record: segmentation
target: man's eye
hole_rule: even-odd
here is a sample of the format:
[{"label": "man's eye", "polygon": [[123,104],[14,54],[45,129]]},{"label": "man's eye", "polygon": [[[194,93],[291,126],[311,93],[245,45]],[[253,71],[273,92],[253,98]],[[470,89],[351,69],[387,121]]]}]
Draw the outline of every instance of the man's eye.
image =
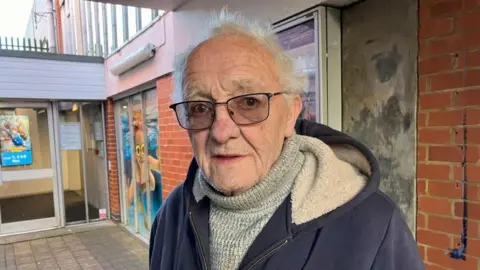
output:
[{"label": "man's eye", "polygon": [[247,107],[253,107],[257,105],[258,105],[258,100],[254,98],[250,97],[245,97],[243,101],[243,105]]},{"label": "man's eye", "polygon": [[204,104],[195,104],[191,106],[190,107],[190,113],[193,114],[203,114],[209,112],[210,108]]}]

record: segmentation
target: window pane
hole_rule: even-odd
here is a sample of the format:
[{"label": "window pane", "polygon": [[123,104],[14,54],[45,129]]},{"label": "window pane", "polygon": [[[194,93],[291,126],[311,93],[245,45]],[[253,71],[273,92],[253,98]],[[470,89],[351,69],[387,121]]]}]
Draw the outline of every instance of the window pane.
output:
[{"label": "window pane", "polygon": [[302,97],[303,101],[303,109],[300,115],[300,118],[316,121],[320,119],[316,112],[321,111],[320,108],[321,103],[316,100],[317,96],[319,81],[317,77],[318,63],[317,48],[318,46],[315,39],[315,20],[312,19],[284,30],[278,33],[278,40],[281,47],[289,53],[292,58],[295,70],[299,72],[303,72],[307,78],[307,80]]},{"label": "window pane", "polygon": [[128,104],[128,99],[123,99],[117,103],[119,114],[119,122],[120,126],[119,129],[121,134],[120,139],[120,148],[121,166],[120,181],[122,182],[123,190],[123,195],[124,209],[126,209],[126,219],[125,223],[131,228],[129,229],[135,230],[134,201],[133,202],[134,192],[134,186],[132,182],[132,157],[131,136],[130,119]]},{"label": "window pane", "polygon": [[48,112],[46,108],[15,108],[13,109],[0,109],[0,148],[3,182],[0,186],[0,206],[1,224],[53,217],[55,216],[52,170]]},{"label": "window pane", "polygon": [[145,117],[147,137],[146,146],[148,150],[147,164],[148,166],[148,172],[152,180],[149,183],[147,193],[147,198],[149,201],[150,216],[148,228],[151,228],[151,224],[162,203],[161,168],[158,139],[159,139],[158,118],[158,107],[157,90],[153,89],[145,93],[146,104],[145,111]]}]

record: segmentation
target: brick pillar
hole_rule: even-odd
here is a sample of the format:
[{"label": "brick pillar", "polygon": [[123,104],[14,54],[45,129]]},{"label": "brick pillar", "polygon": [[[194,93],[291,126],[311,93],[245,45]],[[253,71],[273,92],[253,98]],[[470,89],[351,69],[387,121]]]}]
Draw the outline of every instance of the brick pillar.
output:
[{"label": "brick pillar", "polygon": [[185,180],[186,173],[193,156],[190,142],[188,138],[187,132],[178,125],[174,112],[168,106],[172,103],[170,98],[173,88],[173,81],[170,74],[157,80],[159,122],[159,129],[160,155],[162,167],[162,188],[163,198],[165,199],[171,191]]},{"label": "brick pillar", "polygon": [[[418,201],[417,240],[428,269],[480,269],[480,95],[480,0],[420,0],[419,57],[419,79],[418,142],[417,183]],[[463,118],[465,110],[467,115],[467,154],[468,206],[468,244],[466,261],[451,259],[444,251],[459,247],[462,228],[462,170]]]},{"label": "brick pillar", "polygon": [[109,192],[110,210],[112,219],[120,220],[121,213],[120,210],[119,185],[118,173],[117,156],[117,149],[115,127],[114,102],[110,99],[105,102],[105,115],[106,122],[105,124],[106,128],[107,158],[109,162],[110,166],[108,173]]}]

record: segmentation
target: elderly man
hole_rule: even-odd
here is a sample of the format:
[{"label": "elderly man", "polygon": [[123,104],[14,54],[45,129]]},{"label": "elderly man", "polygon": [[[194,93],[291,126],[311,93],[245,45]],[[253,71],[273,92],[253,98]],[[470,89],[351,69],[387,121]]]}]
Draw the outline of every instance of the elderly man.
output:
[{"label": "elderly man", "polygon": [[411,270],[424,269],[416,244],[398,209],[379,189],[380,174],[378,164],[373,155],[364,145],[342,133],[319,124],[297,119],[302,107],[300,94],[303,88],[303,77],[294,71],[289,57],[278,47],[273,33],[242,21],[239,17],[221,13],[219,25],[212,29],[210,36],[186,54],[180,62],[175,74],[176,84],[173,108],[180,125],[188,131],[195,157],[188,171],[185,182],[173,191],[160,210],[153,224],[150,242],[150,269],[228,269],[316,269],[329,270],[400,269]]}]

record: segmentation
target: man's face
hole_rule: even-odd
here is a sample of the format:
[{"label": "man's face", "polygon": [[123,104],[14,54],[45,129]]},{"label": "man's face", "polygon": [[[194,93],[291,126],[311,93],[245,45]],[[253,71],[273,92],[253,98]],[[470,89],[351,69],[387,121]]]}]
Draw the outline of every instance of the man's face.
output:
[{"label": "man's face", "polygon": [[[218,105],[215,110],[216,118],[210,129],[189,132],[190,138],[196,159],[202,171],[216,189],[228,195],[244,192],[252,187],[260,180],[264,178],[278,157],[282,149],[284,139],[292,135],[296,119],[301,109],[301,100],[299,96],[292,97],[292,101],[287,103],[284,95],[272,96],[270,103],[270,112],[268,118],[260,123],[249,125],[237,125],[230,117],[225,105]],[[188,61],[186,73],[187,91],[193,94],[188,100],[207,100],[215,102],[223,102],[232,97],[244,94],[255,93],[275,93],[283,90],[279,82],[279,73],[273,58],[262,46],[252,39],[246,36],[236,35],[225,35],[208,40],[195,49]]]}]

